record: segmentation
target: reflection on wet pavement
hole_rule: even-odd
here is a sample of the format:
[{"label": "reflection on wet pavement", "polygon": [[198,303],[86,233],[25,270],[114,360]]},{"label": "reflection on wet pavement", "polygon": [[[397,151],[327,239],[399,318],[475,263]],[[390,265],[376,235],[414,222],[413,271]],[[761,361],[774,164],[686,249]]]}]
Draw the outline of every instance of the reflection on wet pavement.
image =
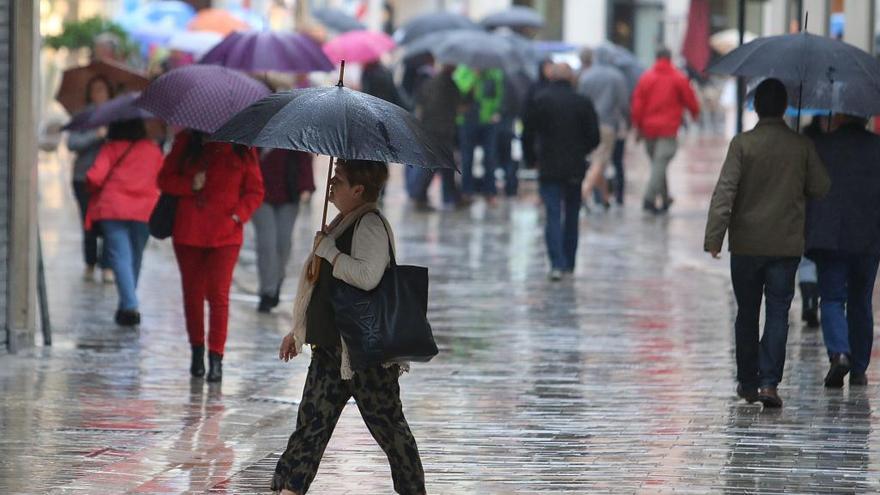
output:
[{"label": "reflection on wet pavement", "polygon": [[[735,400],[733,389],[732,318],[734,308],[725,262],[710,261],[701,251],[706,206],[725,147],[721,140],[690,140],[673,164],[674,213],[668,218],[649,218],[636,208],[647,166],[641,149],[632,146],[628,166],[633,178],[628,208],[585,216],[576,278],[557,284],[547,283],[540,213],[532,191],[491,209],[480,203],[465,211],[424,214],[409,212],[397,185],[390,190],[385,209],[398,234],[399,260],[431,267],[430,316],[442,354],[402,378],[404,405],[423,457],[430,494],[581,493],[867,493],[880,491],[875,405],[880,375],[869,369],[869,388],[826,392],[820,385],[827,363],[820,333],[800,327],[795,303],[785,378],[780,388],[786,408],[773,413]],[[56,345],[0,358],[0,493],[266,493],[272,470],[293,426],[308,361],[307,356],[285,365],[275,359],[278,341],[288,324],[294,279],[285,284],[283,309],[270,316],[256,314],[254,253],[246,247],[236,273],[223,386],[209,386],[188,376],[188,358],[176,266],[168,242],[150,242],[140,292],[144,317],[140,330],[124,330],[111,324],[117,298],[113,287],[82,281],[76,213],[67,186],[68,169],[47,158],[42,169],[42,218]],[[328,448],[312,493],[392,493],[388,464],[353,407],[347,407]],[[303,261],[320,213],[316,200],[298,220],[293,260]]]}]

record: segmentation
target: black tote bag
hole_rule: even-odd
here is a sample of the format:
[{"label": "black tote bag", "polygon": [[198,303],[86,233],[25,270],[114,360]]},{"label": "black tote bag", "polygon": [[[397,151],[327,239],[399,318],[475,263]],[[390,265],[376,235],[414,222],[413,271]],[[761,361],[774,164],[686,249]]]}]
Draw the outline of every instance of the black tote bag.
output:
[{"label": "black tote bag", "polygon": [[162,193],[149,219],[149,230],[151,235],[158,239],[166,239],[172,235],[174,226],[178,201],[177,197],[166,193]]},{"label": "black tote bag", "polygon": [[397,265],[389,233],[389,248],[391,262],[377,287],[369,291],[365,291],[335,278],[332,299],[336,326],[348,349],[352,369],[357,370],[388,361],[412,361],[427,362],[439,353],[427,317],[428,283],[428,271],[427,267]]}]

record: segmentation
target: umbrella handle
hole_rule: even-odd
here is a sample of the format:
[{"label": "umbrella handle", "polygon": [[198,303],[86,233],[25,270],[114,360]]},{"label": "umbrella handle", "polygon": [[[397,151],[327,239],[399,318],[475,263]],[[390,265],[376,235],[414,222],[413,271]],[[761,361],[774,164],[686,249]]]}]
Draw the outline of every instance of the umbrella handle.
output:
[{"label": "umbrella handle", "polygon": [[[327,228],[327,218],[330,186],[335,160],[331,155],[329,164],[325,190],[321,227],[321,231],[326,232]],[[307,279],[310,283],[314,284],[319,280],[320,264],[320,259],[315,253],[318,244],[314,244],[312,252],[311,259],[306,273]]]}]

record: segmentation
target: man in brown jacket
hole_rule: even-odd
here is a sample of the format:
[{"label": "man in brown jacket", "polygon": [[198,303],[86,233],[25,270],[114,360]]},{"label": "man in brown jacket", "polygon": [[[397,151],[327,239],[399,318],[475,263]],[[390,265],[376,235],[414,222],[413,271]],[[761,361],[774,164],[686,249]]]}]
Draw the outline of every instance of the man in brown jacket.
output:
[{"label": "man in brown jacket", "polygon": [[[753,130],[735,136],[731,143],[711,200],[703,249],[718,259],[726,231],[731,255],[731,277],[738,308],[735,325],[738,395],[749,402],[761,401],[765,407],[782,407],[776,388],[782,377],[788,329],[788,314],[794,291],[794,279],[804,248],[805,203],[807,199],[823,197],[830,188],[830,179],[811,141],[790,129],[782,119],[787,103],[786,89],[780,81],[768,78],[757,87],[754,104],[760,120]],[[762,296],[766,296],[766,317],[763,337],[759,340],[759,319]]]}]

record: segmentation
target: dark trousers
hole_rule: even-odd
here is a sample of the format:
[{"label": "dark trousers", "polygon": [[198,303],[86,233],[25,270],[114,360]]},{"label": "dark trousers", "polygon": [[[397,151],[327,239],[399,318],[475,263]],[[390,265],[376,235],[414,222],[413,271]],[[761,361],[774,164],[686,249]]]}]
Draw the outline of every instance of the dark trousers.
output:
[{"label": "dark trousers", "polygon": [[[731,255],[731,275],[737,306],[737,313],[735,325],[737,372],[737,379],[745,387],[775,387],[782,380],[789,322],[788,315],[794,293],[795,277],[800,257],[779,257]],[[759,338],[759,322],[762,299],[765,299],[765,319],[763,336]]]},{"label": "dark trousers", "polygon": [[572,182],[558,180],[541,180],[539,186],[540,195],[546,210],[545,240],[552,269],[569,272],[574,270],[579,234],[579,214],[582,203],[580,185],[580,180]]},{"label": "dark trousers", "polygon": [[[86,265],[90,266],[94,266],[99,262],[98,229],[97,224],[92,229],[88,230],[83,229],[83,252]],[[83,181],[73,181],[73,190],[80,214],[81,224],[82,226],[84,223],[89,201],[89,195],[86,183]],[[100,264],[102,268],[110,267],[103,249],[101,249]]]},{"label": "dark trousers", "polygon": [[311,362],[298,412],[296,429],[290,438],[286,449],[277,464],[271,487],[275,491],[286,489],[302,494],[306,493],[316,474],[325,449],[344,407],[350,397],[354,397],[365,424],[389,460],[395,491],[400,494],[425,494],[424,474],[417,446],[403,413],[398,382],[399,371],[397,366],[386,368],[379,365],[363,370],[358,370],[351,380],[342,380],[340,374],[341,348],[314,347]]},{"label": "dark trousers", "polygon": [[614,178],[612,184],[612,191],[618,205],[624,204],[625,180],[624,163],[623,163],[625,148],[625,139],[618,139],[615,142],[611,162],[614,172]]},{"label": "dark trousers", "polygon": [[873,255],[851,255],[829,252],[816,257],[821,311],[821,320],[824,340],[829,356],[837,353],[848,354],[851,359],[853,373],[865,373],[869,365],[873,339],[872,293],[880,261],[880,257]]},{"label": "dark trousers", "polygon": [[461,189],[464,194],[473,194],[478,190],[473,174],[473,160],[475,148],[479,145],[483,151],[483,164],[484,172],[479,189],[483,194],[492,195],[496,193],[494,174],[497,164],[497,124],[482,124],[466,123],[459,126],[459,143],[461,155]]},{"label": "dark trousers", "polygon": [[[518,164],[512,157],[512,142],[515,136],[513,119],[506,119],[499,123],[496,138],[497,149],[496,153],[497,163],[498,167],[504,171],[505,179],[505,195],[510,196],[516,196],[518,189],[518,176],[517,178]],[[494,173],[488,178],[494,182]]]}]

